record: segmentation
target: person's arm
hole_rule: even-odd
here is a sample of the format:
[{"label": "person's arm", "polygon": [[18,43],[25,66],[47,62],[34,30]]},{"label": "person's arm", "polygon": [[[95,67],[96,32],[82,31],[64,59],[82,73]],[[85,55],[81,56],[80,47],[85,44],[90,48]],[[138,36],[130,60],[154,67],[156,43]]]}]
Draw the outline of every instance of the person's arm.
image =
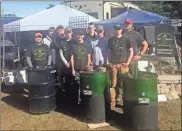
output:
[{"label": "person's arm", "polygon": [[90,46],[87,46],[88,51],[87,49],[88,53],[88,57],[87,66],[88,66],[92,65],[92,61],[91,58],[92,60],[91,55],[93,50],[92,49]]},{"label": "person's arm", "polygon": [[140,54],[135,55],[133,58],[134,60],[138,60],[142,58],[140,57],[145,54],[144,53],[147,51],[148,47],[148,44],[141,34],[138,34],[137,39],[138,43],[141,45]]},{"label": "person's arm", "polygon": [[52,53],[50,48],[46,45],[45,44],[45,48],[47,48],[48,57],[48,61],[47,65],[49,65],[50,67],[52,60]]},{"label": "person's arm", "polygon": [[45,44],[46,44],[45,40],[46,42],[46,38],[43,38],[43,39],[42,43]]},{"label": "person's arm", "polygon": [[101,64],[104,64],[104,58],[100,49],[99,53],[99,57]]},{"label": "person's arm", "polygon": [[52,61],[52,55],[49,55],[48,58],[48,64],[46,64],[50,66]]},{"label": "person's arm", "polygon": [[50,48],[52,55],[52,59],[53,65],[56,65],[56,52],[54,44],[54,42],[51,42],[50,47]]},{"label": "person's arm", "polygon": [[142,47],[140,53],[140,55],[144,55],[148,48],[148,44],[146,40],[145,39],[142,43]]},{"label": "person's arm", "polygon": [[128,59],[126,63],[128,66],[130,64],[131,60],[132,59],[134,54],[133,49],[134,48],[129,48],[129,55]]},{"label": "person's arm", "polygon": [[27,56],[27,60],[26,58],[28,66],[31,68],[33,67],[31,60],[31,57]]},{"label": "person's arm", "polygon": [[144,55],[145,51],[146,52],[148,48],[148,43],[147,42],[141,34],[138,34],[138,41],[141,45],[140,55],[142,55],[140,56]]},{"label": "person's arm", "polygon": [[109,39],[108,41],[108,45],[107,48],[108,46],[107,59],[107,64],[110,64],[110,60],[109,62],[111,54],[111,41],[113,40]]},{"label": "person's arm", "polygon": [[61,48],[60,51],[60,55],[61,59],[64,63],[66,65],[68,63],[63,54],[63,52]]},{"label": "person's arm", "polygon": [[90,66],[92,64],[91,59],[91,54],[88,54],[88,61],[87,66]]},{"label": "person's arm", "polygon": [[75,56],[71,55],[71,65],[72,69],[72,73],[75,77],[75,73],[74,62],[74,57]]},{"label": "person's arm", "polygon": [[30,46],[26,53],[26,60],[29,67],[32,68],[33,67],[31,59],[31,49]]}]

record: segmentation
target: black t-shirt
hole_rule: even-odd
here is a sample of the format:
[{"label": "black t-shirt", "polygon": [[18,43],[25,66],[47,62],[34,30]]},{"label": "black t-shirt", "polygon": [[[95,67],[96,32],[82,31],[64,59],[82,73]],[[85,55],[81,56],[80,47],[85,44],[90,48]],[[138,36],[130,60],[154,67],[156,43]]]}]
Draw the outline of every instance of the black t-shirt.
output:
[{"label": "black t-shirt", "polygon": [[108,44],[108,48],[110,51],[109,56],[110,54],[109,58],[109,62],[113,63],[111,64],[115,64],[126,63],[127,61],[129,52],[129,48],[131,48],[131,40],[129,38],[122,36],[123,37],[119,38],[114,37],[110,38]]},{"label": "black t-shirt", "polygon": [[61,45],[67,43],[65,38],[56,37],[51,44],[50,47],[51,51],[53,49],[55,49],[56,53],[56,64],[59,65],[63,65],[63,62],[60,57],[60,51]]},{"label": "black t-shirt", "polygon": [[131,42],[134,53],[134,55],[136,55],[138,51],[137,51],[141,46],[143,41],[145,40],[142,35],[138,32],[132,29],[132,30],[128,32],[128,31],[125,30],[123,33],[123,36],[127,37],[132,40],[131,41]]},{"label": "black t-shirt", "polygon": [[39,45],[35,44],[31,45],[30,45],[27,51],[27,56],[30,57],[32,62],[33,66],[46,66],[48,63],[48,56],[51,55],[51,52],[48,46],[44,44]]},{"label": "black t-shirt", "polygon": [[61,42],[60,48],[63,52],[63,54],[66,60],[69,62],[71,57],[71,45],[73,44],[77,44],[77,41],[73,39],[69,40],[65,40],[65,42]]},{"label": "black t-shirt", "polygon": [[71,46],[72,48],[71,52],[74,57],[74,66],[75,70],[82,71],[80,70],[85,70],[86,67],[88,63],[88,54],[91,54],[91,50],[89,46],[87,45],[89,44],[84,43],[82,44],[75,44]]}]

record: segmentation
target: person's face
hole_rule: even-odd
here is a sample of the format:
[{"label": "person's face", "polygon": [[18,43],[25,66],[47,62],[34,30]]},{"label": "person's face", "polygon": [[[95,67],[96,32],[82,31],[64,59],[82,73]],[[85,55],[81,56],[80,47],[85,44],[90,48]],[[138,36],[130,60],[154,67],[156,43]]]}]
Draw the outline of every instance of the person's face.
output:
[{"label": "person's face", "polygon": [[88,29],[89,33],[94,33],[95,27],[94,25],[89,25]]},{"label": "person's face", "polygon": [[52,29],[50,31],[49,29],[49,34],[52,38],[54,35],[55,31],[56,30]]},{"label": "person's face", "polygon": [[83,41],[84,36],[79,34],[77,34],[76,37],[77,41],[79,42]]},{"label": "person's face", "polygon": [[68,39],[72,38],[72,32],[70,31],[66,31],[65,33],[65,37]]},{"label": "person's face", "polygon": [[122,29],[115,29],[114,32],[115,36],[121,35],[122,33]]},{"label": "person's face", "polygon": [[99,37],[103,37],[104,35],[104,30],[96,30],[97,33]]},{"label": "person's face", "polygon": [[57,32],[58,35],[60,36],[64,36],[64,29],[58,29]]},{"label": "person's face", "polygon": [[41,43],[42,41],[42,36],[38,35],[39,36],[35,36],[35,39],[36,43]]},{"label": "person's face", "polygon": [[132,29],[132,27],[133,25],[129,23],[125,23],[126,29],[128,30]]}]

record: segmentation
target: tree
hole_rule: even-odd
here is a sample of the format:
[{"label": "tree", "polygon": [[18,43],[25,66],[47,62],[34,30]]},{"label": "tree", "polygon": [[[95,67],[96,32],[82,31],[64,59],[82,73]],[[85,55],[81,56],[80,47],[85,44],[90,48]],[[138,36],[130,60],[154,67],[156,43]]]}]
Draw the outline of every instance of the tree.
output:
[{"label": "tree", "polygon": [[49,5],[46,9],[49,9],[55,6],[56,5],[50,4]]},{"label": "tree", "polygon": [[163,8],[163,3],[159,1],[135,1],[134,3],[139,6],[140,9],[155,13],[161,12]]}]

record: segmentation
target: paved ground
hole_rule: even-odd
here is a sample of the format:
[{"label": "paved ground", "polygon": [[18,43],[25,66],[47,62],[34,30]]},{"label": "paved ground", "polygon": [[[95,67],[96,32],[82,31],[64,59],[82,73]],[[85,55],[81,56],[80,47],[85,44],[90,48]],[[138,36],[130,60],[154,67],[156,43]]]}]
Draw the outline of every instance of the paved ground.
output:
[{"label": "paved ground", "polygon": [[[61,107],[55,111],[48,114],[40,115],[30,115],[29,112],[29,107],[27,95],[21,95],[17,93],[1,93],[1,97],[2,97],[1,101],[2,110],[1,108],[2,116],[1,114],[2,125],[1,129],[4,130],[88,130],[88,129],[85,122],[84,123],[85,118],[82,116],[83,114],[81,109],[74,108],[70,109],[69,107],[65,108],[66,107]],[[169,101],[166,103],[160,103],[159,106],[159,128],[162,130],[180,130],[181,128],[181,100],[177,100],[173,101]],[[121,111],[122,113],[122,108],[116,108],[112,111],[111,115],[112,119],[110,122],[111,126],[106,127],[98,129],[99,130],[121,130],[126,129],[126,126],[122,124],[124,120],[122,118]]]}]

